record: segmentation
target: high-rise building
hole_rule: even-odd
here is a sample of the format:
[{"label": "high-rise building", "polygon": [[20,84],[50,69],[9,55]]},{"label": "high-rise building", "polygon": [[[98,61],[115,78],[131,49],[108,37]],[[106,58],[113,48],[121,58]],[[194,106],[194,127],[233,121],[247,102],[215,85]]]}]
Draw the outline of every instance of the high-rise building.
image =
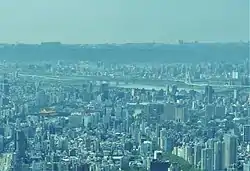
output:
[{"label": "high-rise building", "polygon": [[9,95],[9,91],[10,87],[9,82],[6,75],[4,75],[3,84],[2,85],[2,89],[3,93],[7,96]]},{"label": "high-rise building", "polygon": [[25,157],[25,153],[27,148],[27,140],[25,135],[23,131],[21,130],[17,130],[15,136],[15,148],[18,158],[22,158]]},{"label": "high-rise building", "polygon": [[167,133],[166,128],[162,128],[164,129],[160,130],[160,135],[159,140],[160,138],[160,142],[159,145],[160,143],[160,147],[163,151],[164,149],[164,144],[165,146],[164,142],[165,144],[165,139],[167,135]]},{"label": "high-rise building", "polygon": [[189,117],[188,114],[188,108],[184,106],[176,106],[175,109],[175,120],[179,122],[187,122]]},{"label": "high-rise building", "polygon": [[235,164],[237,161],[237,137],[234,135],[229,134],[225,134],[224,138],[225,146],[225,167],[227,168],[231,165]]},{"label": "high-rise building", "polygon": [[0,135],[0,153],[2,153],[4,149],[4,136]]},{"label": "high-rise building", "polygon": [[176,95],[176,93],[178,90],[177,85],[173,85],[172,88],[172,92],[171,90],[172,95]]},{"label": "high-rise building", "polygon": [[205,88],[205,96],[207,99],[207,103],[211,104],[213,101],[213,95],[214,91],[212,87],[212,86],[207,85]]},{"label": "high-rise building", "polygon": [[172,152],[174,145],[173,139],[171,137],[167,137],[167,135],[164,140],[164,150],[167,152]]},{"label": "high-rise building", "polygon": [[213,171],[213,149],[211,148],[205,148],[201,150],[201,170],[209,171]]},{"label": "high-rise building", "polygon": [[40,90],[42,91],[38,91],[36,94],[36,105],[39,106],[44,106],[46,103],[46,95],[44,90]]},{"label": "high-rise building", "polygon": [[226,167],[224,165],[225,158],[224,153],[225,155],[225,149],[224,151],[225,146],[224,142],[220,141],[218,141],[214,143],[214,170],[222,170]]},{"label": "high-rise building", "polygon": [[194,150],[193,152],[193,147],[190,145],[186,145],[184,149],[184,159],[190,163],[192,166],[194,163],[193,154]]},{"label": "high-rise building", "polygon": [[243,141],[246,142],[250,142],[250,125],[244,125],[243,130]]},{"label": "high-rise building", "polygon": [[200,144],[195,144],[194,149],[194,164],[195,168],[197,168],[201,160],[201,155],[202,145]]},{"label": "high-rise building", "polygon": [[161,120],[174,120],[175,116],[175,105],[170,103],[166,103],[164,106],[164,110],[161,116]]},{"label": "high-rise building", "polygon": [[233,98],[236,100],[238,97],[238,93],[237,89],[235,89],[233,94]]},{"label": "high-rise building", "polygon": [[100,91],[102,94],[102,100],[107,100],[109,97],[109,84],[107,82],[103,82],[100,86]]},{"label": "high-rise building", "polygon": [[210,119],[209,120],[214,117],[215,111],[215,106],[213,104],[210,104],[206,105],[205,109],[206,111],[205,112],[206,118]]}]

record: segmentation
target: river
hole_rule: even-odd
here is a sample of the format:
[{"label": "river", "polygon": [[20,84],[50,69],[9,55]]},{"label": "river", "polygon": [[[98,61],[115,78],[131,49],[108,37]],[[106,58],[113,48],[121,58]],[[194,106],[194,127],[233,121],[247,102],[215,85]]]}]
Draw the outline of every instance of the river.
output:
[{"label": "river", "polygon": [[[161,89],[166,90],[167,87],[159,84],[159,85],[151,83],[152,84],[148,84],[130,83],[126,84],[125,82],[119,82],[119,84],[118,85],[115,81],[111,81],[109,82],[110,86],[117,87],[132,89],[133,88],[137,88],[141,89],[143,88],[149,90],[156,89],[154,90],[159,90]],[[42,75],[24,74],[20,74],[20,76],[27,77],[38,78],[48,80],[66,81],[76,82],[85,80],[85,78],[83,77],[57,77]],[[183,89],[187,91],[192,90],[199,91],[199,92],[203,90],[203,88],[202,87],[198,88],[190,88],[190,86],[181,84],[182,85],[180,85],[176,83],[180,90]]]}]

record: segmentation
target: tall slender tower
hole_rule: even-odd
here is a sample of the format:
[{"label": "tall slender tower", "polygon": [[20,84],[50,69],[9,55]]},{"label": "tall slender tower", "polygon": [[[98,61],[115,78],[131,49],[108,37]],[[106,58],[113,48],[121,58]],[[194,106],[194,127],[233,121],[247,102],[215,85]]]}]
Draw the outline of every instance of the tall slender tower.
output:
[{"label": "tall slender tower", "polygon": [[207,85],[205,88],[205,95],[207,99],[208,104],[211,104],[213,101],[213,95],[214,91],[212,87],[212,86]]},{"label": "tall slender tower", "polygon": [[188,84],[192,83],[191,82],[191,78],[190,73],[186,67],[185,79],[185,83]]},{"label": "tall slender tower", "polygon": [[8,96],[9,94],[9,86],[10,88],[9,83],[7,77],[6,73],[5,75],[4,73],[3,79],[2,90],[4,94],[4,95]]}]

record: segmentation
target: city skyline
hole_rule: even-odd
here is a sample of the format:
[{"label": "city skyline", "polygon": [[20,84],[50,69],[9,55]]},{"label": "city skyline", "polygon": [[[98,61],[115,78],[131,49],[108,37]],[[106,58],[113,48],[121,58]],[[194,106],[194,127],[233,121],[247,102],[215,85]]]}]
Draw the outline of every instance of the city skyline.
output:
[{"label": "city skyline", "polygon": [[140,0],[134,1],[130,0],[122,1],[106,0],[105,2],[94,0],[90,1],[86,0],[63,1],[55,0],[53,2],[46,0],[42,1],[38,0],[34,2],[30,0],[21,1],[13,0],[12,1],[0,0],[0,24],[1,28],[0,33],[0,43],[14,43],[18,42],[23,43],[60,42],[70,44],[80,44],[127,43],[147,43],[151,42],[162,43],[174,43],[180,40],[189,41],[214,42],[230,42],[249,41],[249,0],[236,1],[232,0],[222,0],[218,1],[212,0],[191,0],[187,2],[174,0],[164,1],[165,0],[149,1],[144,1]]}]

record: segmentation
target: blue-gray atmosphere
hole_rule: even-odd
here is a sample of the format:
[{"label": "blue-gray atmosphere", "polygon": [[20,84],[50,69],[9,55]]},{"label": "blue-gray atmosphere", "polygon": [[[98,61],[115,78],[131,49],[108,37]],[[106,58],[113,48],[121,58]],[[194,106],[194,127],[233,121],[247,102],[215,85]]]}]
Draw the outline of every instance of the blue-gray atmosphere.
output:
[{"label": "blue-gray atmosphere", "polygon": [[41,0],[0,0],[0,171],[250,171],[250,79],[249,36],[249,0],[243,0]]},{"label": "blue-gray atmosphere", "polygon": [[0,43],[38,43],[46,41],[59,42],[70,44],[88,44],[111,43],[147,43],[151,42],[166,43],[175,43],[179,40],[190,41],[221,42],[228,42],[249,41],[249,0],[153,0],[155,1],[147,0],[34,0],[0,0]]}]

